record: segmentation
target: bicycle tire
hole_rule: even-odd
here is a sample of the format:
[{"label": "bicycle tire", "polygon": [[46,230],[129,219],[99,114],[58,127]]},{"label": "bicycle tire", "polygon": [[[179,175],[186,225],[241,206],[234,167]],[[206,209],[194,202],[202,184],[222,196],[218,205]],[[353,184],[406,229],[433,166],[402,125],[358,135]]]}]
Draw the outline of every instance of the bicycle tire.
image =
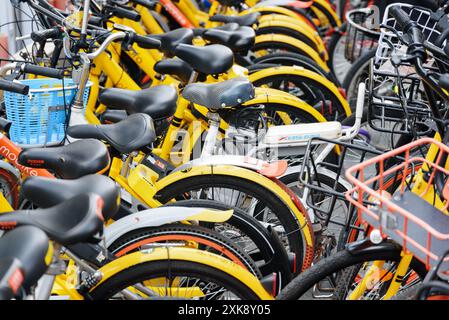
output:
[{"label": "bicycle tire", "polygon": [[358,90],[359,78],[365,76],[363,75],[369,76],[369,71],[370,63],[371,59],[375,56],[377,49],[372,49],[365,52],[353,63],[346,76],[342,84],[344,89],[346,90],[346,96],[352,110],[354,110],[357,97]]},{"label": "bicycle tire", "polygon": [[103,300],[110,299],[116,293],[136,283],[148,280],[148,276],[153,277],[149,279],[163,278],[167,278],[167,272],[170,272],[170,278],[174,278],[184,276],[193,276],[207,282],[213,282],[229,290],[233,290],[238,297],[245,300],[259,300],[258,296],[239,279],[219,269],[193,261],[175,260],[162,260],[158,261],[154,261],[137,264],[121,271],[94,288],[89,294],[90,298],[94,300]]},{"label": "bicycle tire", "polygon": [[[290,268],[288,259],[280,259],[279,257],[286,257],[287,253],[284,247],[279,247],[279,244],[275,242],[270,233],[258,220],[245,213],[243,210],[221,203],[209,200],[187,200],[183,201],[178,201],[164,205],[167,206],[196,207],[220,210],[228,210],[232,209],[234,212],[230,219],[224,223],[200,223],[200,225],[217,230],[222,224],[228,224],[233,228],[237,230],[239,234],[242,234],[250,239],[258,251],[247,252],[256,263],[264,276],[274,272],[278,274],[281,280],[281,286],[285,286],[292,278],[292,272]],[[276,250],[282,250],[282,253]],[[229,239],[234,240],[234,238]]]},{"label": "bicycle tire", "polygon": [[[346,249],[338,252],[327,258],[320,260],[313,266],[296,277],[285,287],[277,298],[280,300],[298,300],[305,294],[315,285],[327,277],[351,267],[359,265],[365,262],[374,261],[399,261],[401,258],[401,248],[397,246],[392,247],[378,248],[369,247],[356,253],[352,253]],[[424,265],[415,259],[413,259],[411,265],[412,269],[423,279],[427,271]]]},{"label": "bicycle tire", "polygon": [[327,72],[312,59],[302,55],[296,53],[286,52],[277,52],[269,54],[253,59],[254,66],[250,66],[253,68],[248,68],[250,72],[258,71],[256,67],[259,64],[271,64],[285,66],[299,66],[319,74],[327,78],[331,81],[335,83],[336,77],[331,73]]},{"label": "bicycle tire", "polygon": [[[288,82],[288,89],[292,89],[293,84],[295,89],[301,90],[296,96],[307,103],[312,106],[317,106],[316,109],[322,109],[319,110],[328,121],[339,120],[343,120],[348,116],[339,97],[334,94],[324,83],[329,82],[326,78],[320,76],[323,82],[316,80],[297,74],[290,74],[286,71],[286,73],[263,76],[252,82],[256,86],[266,86],[270,87],[270,84],[283,83],[286,81]],[[326,104],[327,101],[333,106],[331,107],[318,107],[318,105]]]},{"label": "bicycle tire", "polygon": [[219,253],[223,256],[229,259],[245,268],[258,278],[262,278],[262,274],[251,257],[240,247],[227,238],[212,230],[196,225],[188,225],[175,223],[156,227],[136,229],[123,235],[113,242],[108,248],[112,253],[119,257],[123,255],[128,254],[147,244],[153,244],[161,241],[166,242],[174,241],[193,242],[199,245],[198,249],[205,250],[213,249],[215,253]]},{"label": "bicycle tire", "polygon": [[[191,194],[191,192],[208,188],[227,188],[225,189],[244,193],[254,198],[263,208],[257,212],[257,216],[267,208],[278,220],[287,235],[285,241],[284,245],[288,246],[289,250],[296,254],[296,270],[301,270],[307,256],[306,251],[306,244],[302,230],[303,227],[311,228],[311,226],[301,226],[296,219],[289,207],[274,193],[269,189],[253,181],[238,177],[215,174],[211,175],[206,175],[198,176],[177,181],[158,191],[155,197],[162,203],[168,203],[171,199],[180,200],[186,200],[185,197]],[[213,200],[218,201],[215,197]],[[224,203],[222,200],[218,202]]]}]

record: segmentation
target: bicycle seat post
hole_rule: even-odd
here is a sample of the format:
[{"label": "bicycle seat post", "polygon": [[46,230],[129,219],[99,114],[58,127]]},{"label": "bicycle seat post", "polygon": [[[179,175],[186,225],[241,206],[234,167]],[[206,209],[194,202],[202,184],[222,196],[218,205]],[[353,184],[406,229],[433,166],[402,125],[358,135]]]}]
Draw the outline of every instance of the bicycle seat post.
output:
[{"label": "bicycle seat post", "polygon": [[122,176],[126,178],[128,176],[131,166],[131,165],[133,162],[134,157],[137,156],[138,152],[134,151],[135,152],[132,152],[127,155],[123,155],[123,161],[124,163],[122,167],[121,174],[120,172],[121,176]]},{"label": "bicycle seat post", "polygon": [[216,143],[216,141],[220,126],[220,121],[221,119],[219,115],[215,110],[212,110],[207,113],[207,116],[209,120],[209,129],[205,139],[205,143],[201,154],[201,158],[202,158],[214,155],[215,151]]}]

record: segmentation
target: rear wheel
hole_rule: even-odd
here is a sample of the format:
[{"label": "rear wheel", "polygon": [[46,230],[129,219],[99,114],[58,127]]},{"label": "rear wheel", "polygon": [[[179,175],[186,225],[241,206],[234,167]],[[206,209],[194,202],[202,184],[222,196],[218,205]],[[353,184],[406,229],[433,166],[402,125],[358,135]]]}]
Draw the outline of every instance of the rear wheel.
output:
[{"label": "rear wheel", "polygon": [[[96,300],[115,299],[119,300],[128,299],[190,299],[213,300],[243,299],[246,300],[258,300],[259,298],[257,294],[243,282],[235,277],[219,269],[193,261],[175,260],[161,260],[143,263],[135,265],[121,271],[105,281],[91,291],[90,295],[92,299]],[[128,296],[122,291],[127,288]]]},{"label": "rear wheel", "polygon": [[[358,283],[364,276],[369,267],[376,261],[385,261],[384,266],[375,273],[379,277],[373,277],[371,282],[370,289],[360,298],[367,299],[381,299],[385,293],[385,289],[391,282],[390,276],[393,274],[398,263],[401,259],[401,249],[395,247],[378,249],[369,248],[363,252],[352,253],[347,250],[340,251],[329,257],[319,261],[313,266],[293,279],[290,283],[281,293],[277,298],[283,300],[292,300],[316,298],[333,299],[346,299]],[[424,279],[426,272],[425,266],[414,259],[410,265],[409,270],[404,278],[400,291],[418,283],[422,279]]]},{"label": "rear wheel", "polygon": [[232,209],[234,213],[228,221],[221,223],[210,223],[206,222],[200,223],[206,227],[215,230],[243,249],[247,253],[260,269],[262,276],[266,276],[274,272],[281,278],[281,283],[284,287],[291,279],[292,275],[291,265],[289,263],[287,252],[278,239],[274,237],[268,229],[257,220],[240,209],[219,202],[207,200],[185,200],[167,204],[166,206],[208,208],[218,210],[228,210]]},{"label": "rear wheel", "polygon": [[6,170],[0,168],[0,191],[6,200],[12,207],[14,209],[18,209],[19,205],[19,187],[20,183],[14,175],[10,172]]},{"label": "rear wheel", "polygon": [[[258,87],[262,87],[264,86],[286,92],[295,96],[307,103],[322,113],[325,118],[329,121],[339,120],[341,121],[347,117],[343,104],[337,95],[323,83],[330,81],[317,74],[317,80],[296,74],[290,74],[286,72],[285,74],[278,74],[263,76],[254,81],[253,84]],[[319,81],[320,77],[324,81]]]},{"label": "rear wheel", "polygon": [[158,227],[139,229],[128,233],[122,236],[111,244],[108,249],[114,254],[119,257],[144,248],[147,246],[164,246],[168,244],[175,244],[207,251],[224,257],[245,268],[257,277],[261,279],[261,273],[249,255],[240,247],[225,237],[214,231],[200,226],[179,224],[172,224]]},{"label": "rear wheel", "polygon": [[269,189],[253,181],[237,177],[218,174],[210,175],[206,175],[197,176],[176,181],[158,192],[156,198],[162,203],[167,203],[172,200],[205,199],[217,201],[242,210],[247,214],[262,222],[266,226],[270,225],[278,234],[283,244],[287,250],[296,254],[297,260],[296,270],[301,270],[305,253],[306,248],[303,228],[311,227],[309,225],[301,226],[289,207],[274,193]]}]

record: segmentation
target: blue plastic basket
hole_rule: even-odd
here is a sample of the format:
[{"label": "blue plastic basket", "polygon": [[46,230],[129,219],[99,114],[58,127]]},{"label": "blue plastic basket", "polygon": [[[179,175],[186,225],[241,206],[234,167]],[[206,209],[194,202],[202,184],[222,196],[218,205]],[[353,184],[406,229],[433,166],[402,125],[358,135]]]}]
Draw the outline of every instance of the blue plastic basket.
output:
[{"label": "blue plastic basket", "polygon": [[[67,121],[67,111],[77,91],[77,87],[72,79],[66,78],[64,80],[43,78],[44,79],[29,79],[19,81],[23,84],[30,86],[30,94],[24,95],[9,92],[5,92],[4,96],[7,118],[13,122],[9,133],[11,141],[22,147],[42,146],[59,144],[64,140]],[[84,94],[84,109],[86,105],[92,83],[88,82]]]}]

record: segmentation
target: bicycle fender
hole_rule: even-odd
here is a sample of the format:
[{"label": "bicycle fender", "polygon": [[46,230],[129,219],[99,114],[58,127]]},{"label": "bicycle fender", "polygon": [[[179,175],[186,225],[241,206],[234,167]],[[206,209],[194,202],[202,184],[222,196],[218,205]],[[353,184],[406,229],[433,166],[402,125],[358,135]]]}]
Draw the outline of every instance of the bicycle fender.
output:
[{"label": "bicycle fender", "polygon": [[401,247],[397,244],[393,242],[389,241],[384,241],[379,244],[374,244],[367,238],[362,240],[347,244],[345,249],[351,254],[355,256],[362,254],[378,252],[391,251],[396,252],[394,251],[401,252]]},{"label": "bicycle fender", "polygon": [[[277,89],[256,87],[255,90],[255,98],[241,105],[246,106],[251,104],[278,103],[283,104],[287,104],[291,106],[302,110],[308,113],[314,117],[317,122],[327,122],[326,118],[318,111],[307,103],[296,97],[286,92]],[[258,74],[253,79],[250,74],[249,78],[252,82],[257,80],[265,76],[272,75],[270,72],[266,73],[264,71],[277,68],[279,67],[270,68],[255,72],[254,74]]]},{"label": "bicycle fender", "polygon": [[171,207],[161,207],[140,211],[124,217],[114,222],[105,228],[106,247],[110,245],[123,235],[134,230],[149,227],[155,227],[167,224],[183,221],[189,221],[218,222],[226,222],[232,215],[234,210],[216,210],[200,208],[196,208],[178,207],[175,206]]},{"label": "bicycle fender", "polygon": [[255,45],[266,42],[279,42],[287,44],[288,46],[292,46],[296,48],[301,52],[305,53],[309,57],[315,61],[321,68],[327,72],[331,71],[330,70],[327,64],[323,60],[318,52],[311,47],[305,43],[295,38],[288,36],[280,34],[264,34],[256,36],[255,41]]},{"label": "bicycle fender", "polygon": [[173,172],[187,170],[193,167],[198,166],[205,166],[225,165],[236,166],[251,170],[259,173],[265,176],[275,178],[280,176],[284,174],[287,168],[285,161],[278,161],[273,163],[269,163],[265,161],[259,159],[246,156],[232,155],[214,155],[206,157],[197,159],[188,162],[176,168]]},{"label": "bicycle fender", "polygon": [[292,18],[297,19],[304,19],[293,11],[286,8],[281,7],[277,6],[256,6],[242,12],[238,14],[241,15],[248,14],[254,12],[259,12],[269,14],[276,13],[281,14],[292,17]]},{"label": "bicycle fender", "polygon": [[163,248],[159,247],[132,253],[123,256],[111,262],[99,269],[103,277],[99,283],[90,290],[97,287],[107,280],[124,270],[136,265],[148,262],[164,260],[173,260],[190,261],[209,266],[220,270],[240,280],[257,295],[260,299],[267,300],[273,300],[273,298],[263,287],[259,280],[252,274],[244,268],[225,258],[215,254],[206,251],[183,247],[167,247]]},{"label": "bicycle fender", "polygon": [[302,231],[304,236],[306,253],[304,257],[309,261],[309,255],[313,257],[314,247],[314,237],[311,225],[304,207],[294,193],[276,179],[270,179],[253,170],[251,170],[237,166],[227,165],[203,165],[188,167],[181,171],[180,170],[172,172],[172,173],[156,182],[157,189],[160,190],[180,180],[192,178],[203,175],[221,175],[232,176],[243,179],[249,180],[267,188],[276,194],[290,209],[295,218],[302,227]]},{"label": "bicycle fender", "polygon": [[0,161],[0,169],[2,169],[10,173],[19,181],[21,180],[20,173],[21,172],[14,167],[14,166],[9,163],[4,161]]},{"label": "bicycle fender", "polygon": [[308,78],[321,83],[325,85],[335,96],[339,100],[343,107],[348,118],[352,113],[349,104],[345,98],[342,95],[334,83],[333,83],[326,78],[314,72],[308,70],[302,67],[296,66],[283,66],[281,67],[273,67],[258,71],[253,73],[248,76],[251,82],[255,82],[261,79],[266,77],[278,75],[278,76],[295,74],[299,76]]},{"label": "bicycle fender", "polygon": [[[296,19],[293,23],[293,19],[287,16],[281,15],[274,15],[272,16],[264,16],[259,25],[259,29],[266,28],[275,27],[279,27],[283,28],[290,29],[303,35],[312,41],[317,47],[322,58],[326,61],[329,59],[328,53],[322,40],[317,32],[306,23],[302,21]],[[326,73],[330,71],[327,67]]]}]

